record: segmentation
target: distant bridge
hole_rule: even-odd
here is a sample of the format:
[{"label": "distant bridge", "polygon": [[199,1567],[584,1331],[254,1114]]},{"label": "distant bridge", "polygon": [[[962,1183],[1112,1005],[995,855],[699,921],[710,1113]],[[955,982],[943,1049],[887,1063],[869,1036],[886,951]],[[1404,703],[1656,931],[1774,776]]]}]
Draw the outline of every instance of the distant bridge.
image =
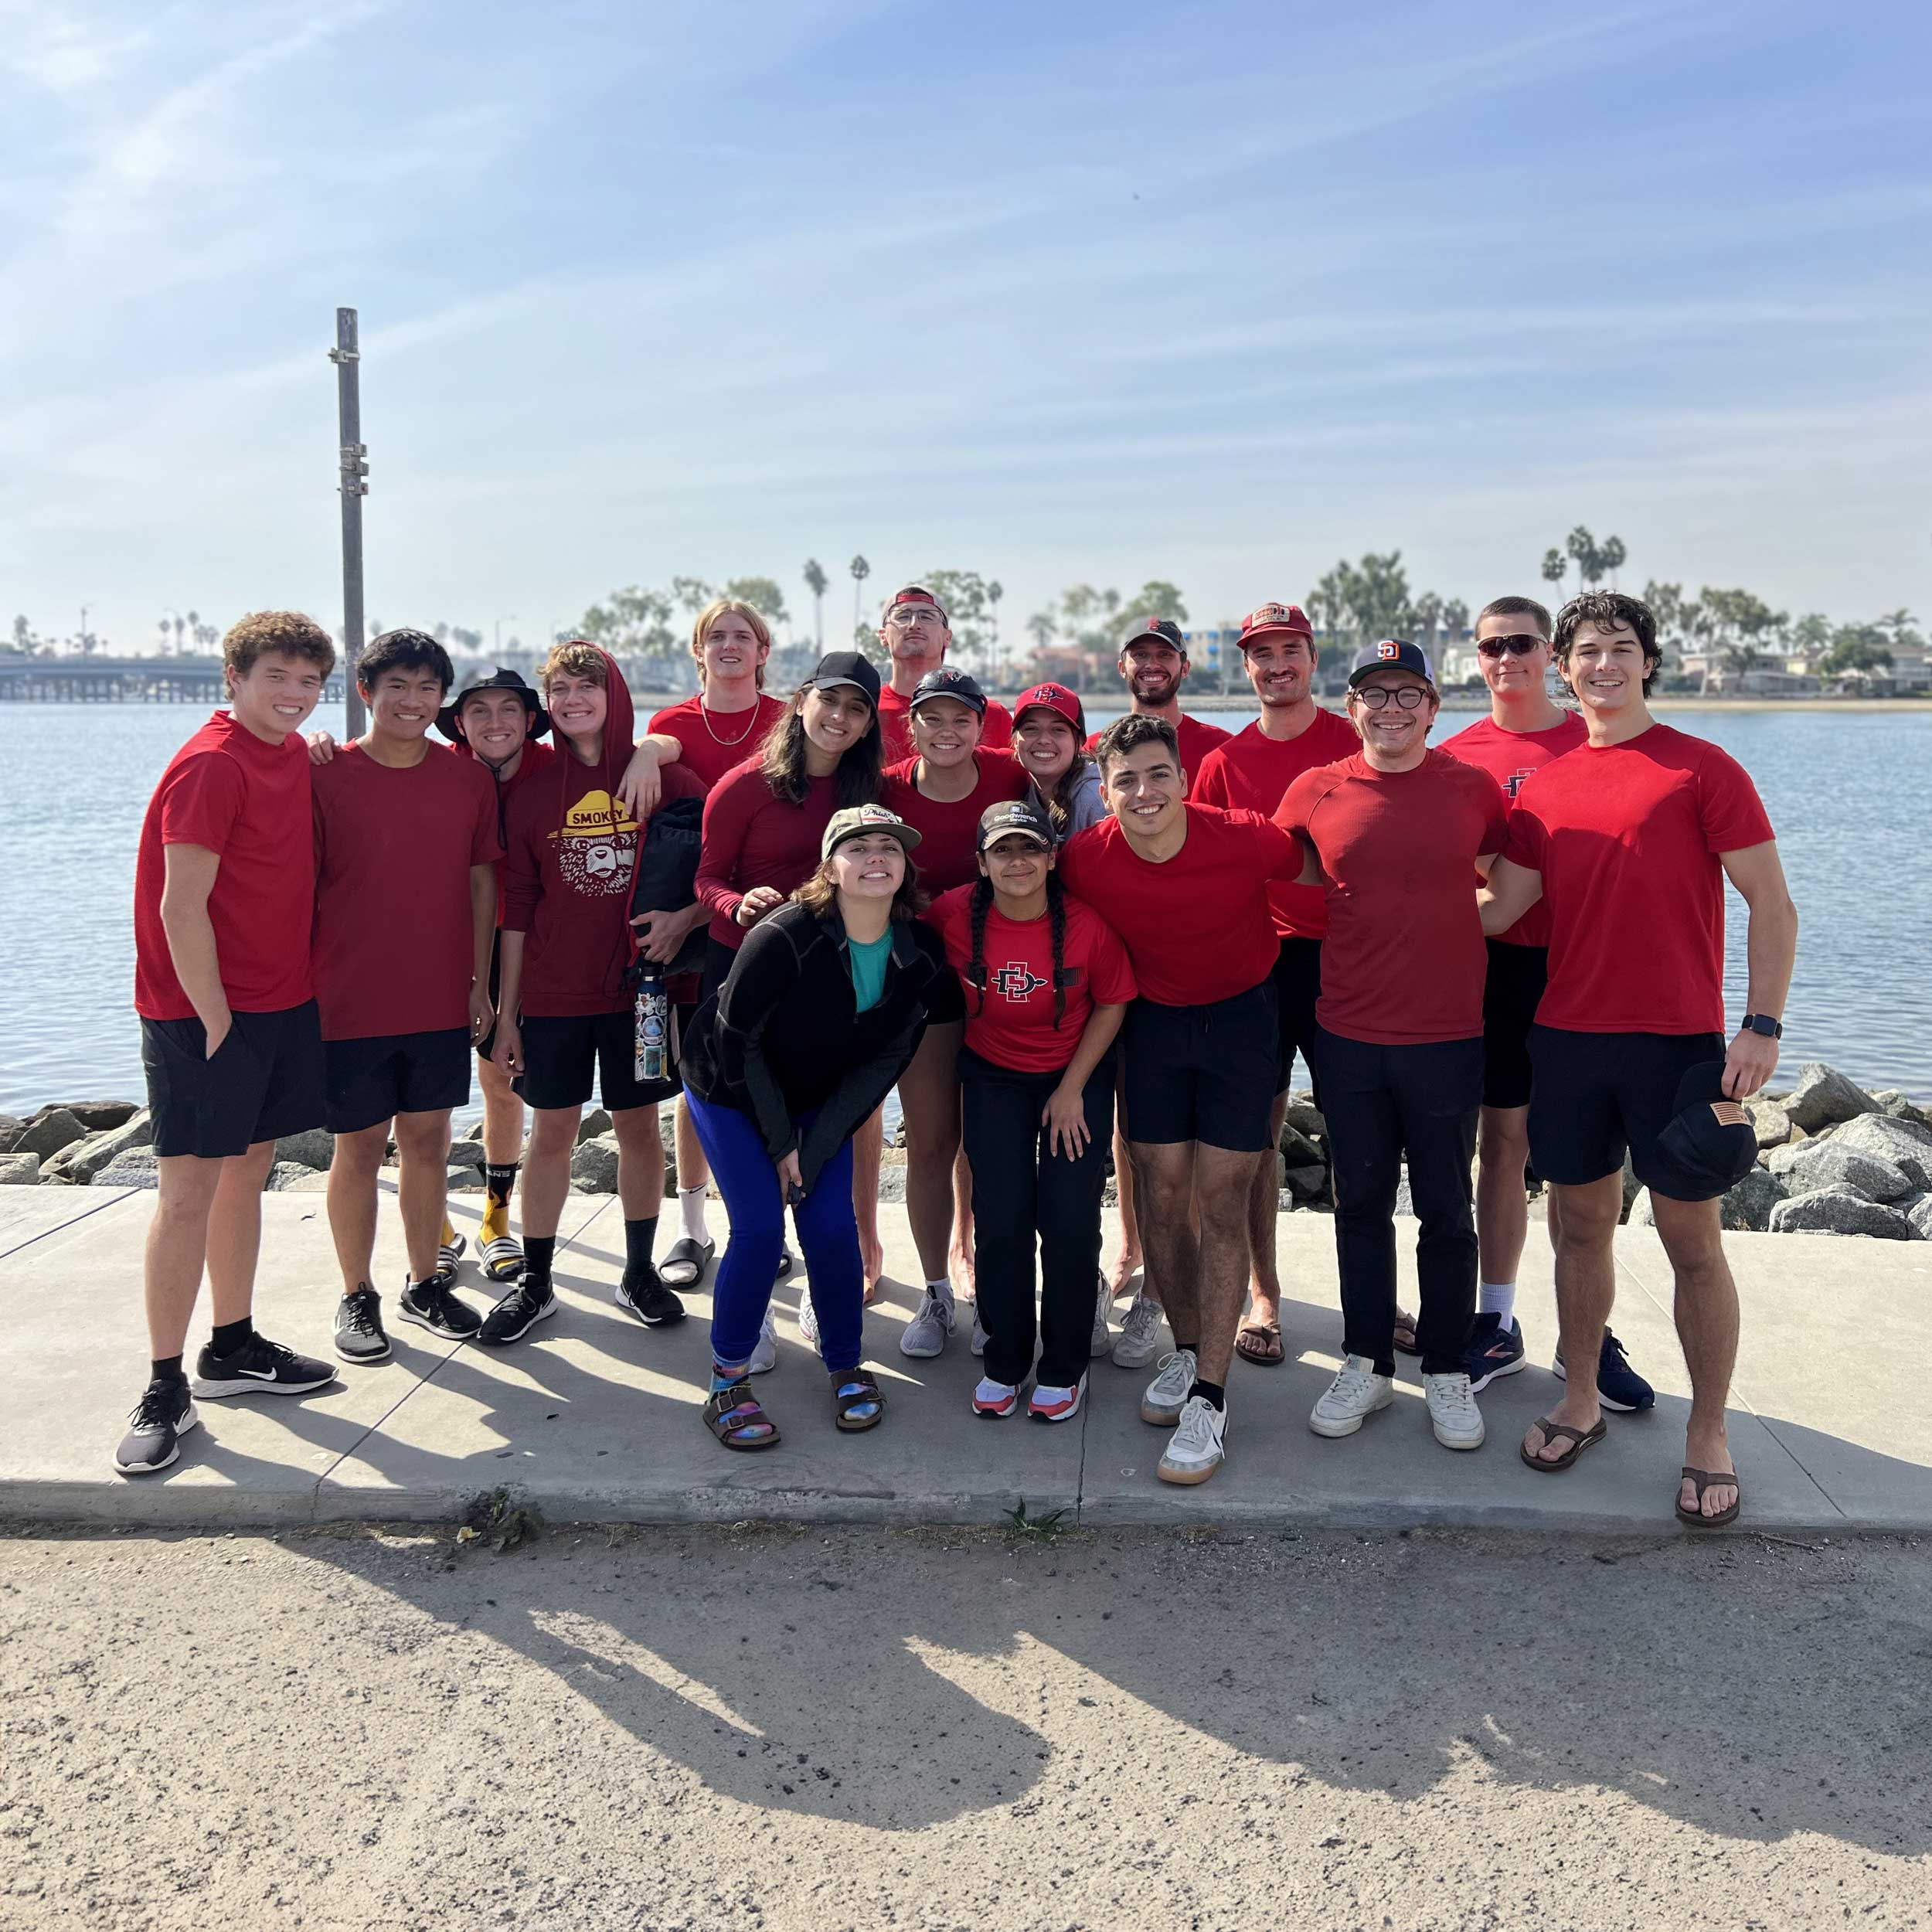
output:
[{"label": "distant bridge", "polygon": [[[0,656],[0,702],[29,702],[185,703],[216,706],[226,700],[219,658],[50,658]],[[325,702],[341,702],[344,693],[340,673],[331,676],[325,691]]]}]

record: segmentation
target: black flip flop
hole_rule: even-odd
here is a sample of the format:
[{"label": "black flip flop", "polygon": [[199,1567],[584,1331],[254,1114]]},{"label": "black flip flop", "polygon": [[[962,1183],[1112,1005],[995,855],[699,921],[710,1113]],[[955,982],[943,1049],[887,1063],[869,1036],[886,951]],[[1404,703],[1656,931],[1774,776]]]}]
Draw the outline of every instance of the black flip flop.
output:
[{"label": "black flip flop", "polygon": [[[1702,1529],[1720,1528],[1736,1521],[1741,1509],[1742,1490],[1735,1471],[1709,1471],[1685,1464],[1681,1470],[1679,1493],[1675,1511],[1679,1521],[1687,1526]],[[1737,1489],[1737,1498],[1728,1509],[1713,1515],[1703,1515],[1701,1506],[1706,1489],[1714,1486],[1730,1486]],[[1686,1511],[1681,1503],[1681,1484],[1687,1479],[1693,1484],[1699,1505],[1696,1510]]]},{"label": "black flip flop", "polygon": [[1538,1417],[1531,1426],[1543,1432],[1545,1444],[1558,1437],[1568,1437],[1570,1446],[1558,1458],[1552,1460],[1530,1453],[1525,1443],[1519,1443],[1519,1457],[1526,1466],[1540,1473],[1560,1473],[1571,1468],[1587,1449],[1603,1440],[1607,1434],[1607,1423],[1600,1416],[1597,1423],[1589,1430],[1580,1430],[1570,1425],[1559,1424],[1547,1417]]},{"label": "black flip flop", "polygon": [[675,1242],[656,1269],[659,1277],[668,1286],[682,1288],[696,1285],[716,1252],[716,1242],[707,1237],[702,1243],[686,1236]]}]

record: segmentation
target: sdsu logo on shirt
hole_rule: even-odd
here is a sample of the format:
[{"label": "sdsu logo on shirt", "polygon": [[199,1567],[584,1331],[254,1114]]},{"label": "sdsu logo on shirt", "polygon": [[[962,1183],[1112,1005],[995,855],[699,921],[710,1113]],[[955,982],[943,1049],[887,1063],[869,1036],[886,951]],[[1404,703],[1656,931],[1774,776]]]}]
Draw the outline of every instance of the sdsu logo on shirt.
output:
[{"label": "sdsu logo on shirt", "polygon": [[586,794],[571,808],[563,828],[549,835],[557,842],[559,866],[563,883],[572,892],[588,898],[621,896],[631,889],[639,826],[624,807],[614,801],[608,793],[599,789]]},{"label": "sdsu logo on shirt", "polygon": [[1051,981],[1033,973],[1029,966],[1022,962],[1006,964],[989,976],[989,985],[1005,998],[1015,1003],[1023,1003],[1036,992],[1047,988]]}]

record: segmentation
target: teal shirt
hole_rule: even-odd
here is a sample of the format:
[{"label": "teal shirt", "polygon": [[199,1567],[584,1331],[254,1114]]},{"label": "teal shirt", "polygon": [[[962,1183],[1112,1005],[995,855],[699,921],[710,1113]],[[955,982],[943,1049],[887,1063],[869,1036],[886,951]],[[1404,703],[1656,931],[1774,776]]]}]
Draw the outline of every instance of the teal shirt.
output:
[{"label": "teal shirt", "polygon": [[882,995],[887,964],[892,946],[892,931],[890,927],[876,941],[864,943],[847,939],[847,955],[854,987],[856,1012],[863,1012],[876,1005]]}]

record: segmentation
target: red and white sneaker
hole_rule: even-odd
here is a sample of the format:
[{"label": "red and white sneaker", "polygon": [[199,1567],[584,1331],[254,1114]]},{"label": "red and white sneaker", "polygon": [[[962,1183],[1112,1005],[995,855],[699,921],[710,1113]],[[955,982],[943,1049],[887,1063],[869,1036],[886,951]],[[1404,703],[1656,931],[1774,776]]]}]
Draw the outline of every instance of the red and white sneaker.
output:
[{"label": "red and white sneaker", "polygon": [[1019,1386],[1002,1383],[986,1376],[978,1383],[972,1397],[972,1406],[977,1415],[996,1419],[1010,1416],[1019,1406],[1021,1392]]},{"label": "red and white sneaker", "polygon": [[1029,1415],[1035,1420],[1048,1423],[1060,1423],[1072,1419],[1080,1410],[1086,1391],[1087,1378],[1083,1373],[1077,1383],[1070,1387],[1042,1385],[1036,1386],[1029,1406]]}]

